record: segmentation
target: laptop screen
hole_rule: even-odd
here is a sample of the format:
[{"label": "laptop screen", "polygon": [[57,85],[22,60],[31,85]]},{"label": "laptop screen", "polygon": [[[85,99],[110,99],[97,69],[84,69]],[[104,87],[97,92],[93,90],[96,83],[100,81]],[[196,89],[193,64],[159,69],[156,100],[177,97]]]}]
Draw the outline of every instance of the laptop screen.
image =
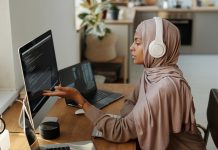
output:
[{"label": "laptop screen", "polygon": [[88,61],[84,61],[84,62],[68,67],[63,69],[59,71],[60,78],[62,86],[66,86],[75,88],[86,98],[87,98],[95,94],[97,90],[97,89],[94,76],[92,70],[91,65]]}]

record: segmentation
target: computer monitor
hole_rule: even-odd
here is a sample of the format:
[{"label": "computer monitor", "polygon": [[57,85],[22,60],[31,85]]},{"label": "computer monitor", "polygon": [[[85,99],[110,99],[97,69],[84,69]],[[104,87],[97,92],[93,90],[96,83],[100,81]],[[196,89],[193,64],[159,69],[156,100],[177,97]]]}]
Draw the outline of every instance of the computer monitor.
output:
[{"label": "computer monitor", "polygon": [[27,97],[30,108],[32,119],[33,117],[34,128],[36,129],[45,117],[57,99],[56,97],[50,97],[42,95],[43,90],[53,90],[55,86],[60,84],[59,79],[57,65],[51,30],[49,30],[43,34],[26,44],[19,49],[19,54],[24,81],[25,88],[27,92]]}]

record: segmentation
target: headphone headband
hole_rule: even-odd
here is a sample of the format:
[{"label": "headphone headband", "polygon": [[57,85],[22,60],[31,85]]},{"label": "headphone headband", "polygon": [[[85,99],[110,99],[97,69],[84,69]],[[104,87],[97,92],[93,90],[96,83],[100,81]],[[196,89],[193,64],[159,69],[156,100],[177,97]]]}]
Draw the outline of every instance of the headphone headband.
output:
[{"label": "headphone headband", "polygon": [[154,17],[156,25],[156,32],[155,41],[163,42],[163,26],[162,19],[159,17]]}]

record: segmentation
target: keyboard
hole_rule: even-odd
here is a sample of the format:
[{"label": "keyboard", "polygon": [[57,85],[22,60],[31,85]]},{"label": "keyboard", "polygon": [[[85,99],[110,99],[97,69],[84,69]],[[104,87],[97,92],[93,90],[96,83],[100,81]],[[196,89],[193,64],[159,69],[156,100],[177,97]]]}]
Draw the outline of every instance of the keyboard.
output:
[{"label": "keyboard", "polygon": [[67,143],[54,144],[42,145],[40,146],[40,150],[96,150],[93,143],[91,142],[93,141],[81,141],[77,142]]},{"label": "keyboard", "polygon": [[111,95],[104,98],[94,103],[92,103],[96,108],[100,109],[106,106],[115,101],[121,97],[122,97],[122,95],[117,93],[113,94],[111,94]]},{"label": "keyboard", "polygon": [[60,147],[52,148],[46,148],[46,150],[70,150],[70,147],[68,146],[64,147]]},{"label": "keyboard", "polygon": [[93,102],[97,102],[101,100],[111,94],[111,93],[99,90],[98,90],[95,95],[91,100]]}]

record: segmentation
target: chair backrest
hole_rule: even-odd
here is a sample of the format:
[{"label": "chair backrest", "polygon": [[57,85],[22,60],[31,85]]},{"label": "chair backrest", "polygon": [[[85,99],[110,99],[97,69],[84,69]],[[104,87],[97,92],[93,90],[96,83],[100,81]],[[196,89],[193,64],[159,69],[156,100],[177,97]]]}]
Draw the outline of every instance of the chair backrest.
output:
[{"label": "chair backrest", "polygon": [[208,105],[207,110],[207,115],[208,125],[207,129],[208,129],[214,142],[214,143],[218,149],[218,89],[211,89],[210,92]]}]

